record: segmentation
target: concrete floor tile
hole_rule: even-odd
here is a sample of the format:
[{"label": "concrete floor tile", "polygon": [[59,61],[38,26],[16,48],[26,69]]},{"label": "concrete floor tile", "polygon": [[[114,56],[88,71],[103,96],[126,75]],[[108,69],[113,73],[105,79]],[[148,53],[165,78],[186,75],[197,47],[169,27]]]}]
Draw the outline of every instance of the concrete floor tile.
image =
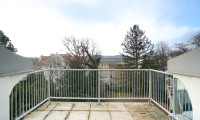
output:
[{"label": "concrete floor tile", "polygon": [[49,115],[47,116],[45,120],[65,120],[65,119],[67,116],[69,112],[70,111],[51,111]]},{"label": "concrete floor tile", "polygon": [[71,111],[67,119],[65,120],[88,120],[89,111]]},{"label": "concrete floor tile", "polygon": [[131,111],[137,111],[135,112],[140,111],[144,111],[142,112],[148,111],[149,107],[150,106],[146,103],[124,103],[124,105],[126,109],[126,110]]},{"label": "concrete floor tile", "polygon": [[119,111],[126,111],[125,107],[124,107],[123,103],[109,103],[108,105],[108,109],[111,111],[115,110],[116,112],[116,110]]},{"label": "concrete floor tile", "polygon": [[53,110],[54,109],[57,104],[58,106],[58,102],[50,102],[50,103],[46,109],[44,110]]},{"label": "concrete floor tile", "polygon": [[[112,120],[134,120],[130,113],[128,112],[110,112]],[[141,120],[142,120],[142,119],[141,118]]]},{"label": "concrete floor tile", "polygon": [[39,107],[37,110],[46,110],[47,106],[48,108],[49,102],[46,102],[46,103]]},{"label": "concrete floor tile", "polygon": [[77,102],[76,104],[75,102],[73,109],[71,110],[90,110],[90,103],[82,102]]},{"label": "concrete floor tile", "polygon": [[106,103],[101,103],[100,105],[97,103],[91,103],[91,110],[95,110],[100,111],[98,110],[103,111],[108,111],[108,108]]},{"label": "concrete floor tile", "polygon": [[42,120],[48,115],[50,111],[35,111],[31,113],[31,114],[24,118],[26,119],[23,120]]},{"label": "concrete floor tile", "polygon": [[71,110],[73,105],[73,103],[67,102],[61,102],[52,110]]},{"label": "concrete floor tile", "polygon": [[147,112],[141,112],[137,111],[139,112],[135,111],[129,111],[131,115],[132,115],[135,120],[156,120]]},{"label": "concrete floor tile", "polygon": [[95,111],[91,111],[90,114],[90,119],[88,120],[111,120],[109,113],[109,112]]}]

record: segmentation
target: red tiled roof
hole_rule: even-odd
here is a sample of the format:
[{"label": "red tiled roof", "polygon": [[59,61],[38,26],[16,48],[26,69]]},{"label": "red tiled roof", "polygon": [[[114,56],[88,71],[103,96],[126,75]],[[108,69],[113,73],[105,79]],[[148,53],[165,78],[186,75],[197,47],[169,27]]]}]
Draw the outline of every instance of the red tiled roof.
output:
[{"label": "red tiled roof", "polygon": [[[45,64],[43,63],[49,60],[50,56],[42,56],[40,59],[40,61],[36,62],[35,61],[35,65],[40,65]],[[73,60],[76,59],[72,56],[68,54],[69,55],[65,54],[59,54],[63,59],[68,60]],[[83,59],[83,56],[79,57],[82,59]]]},{"label": "red tiled roof", "polygon": [[35,65],[42,65],[44,62],[49,60],[50,56],[42,56],[40,59],[40,61],[36,62]]}]

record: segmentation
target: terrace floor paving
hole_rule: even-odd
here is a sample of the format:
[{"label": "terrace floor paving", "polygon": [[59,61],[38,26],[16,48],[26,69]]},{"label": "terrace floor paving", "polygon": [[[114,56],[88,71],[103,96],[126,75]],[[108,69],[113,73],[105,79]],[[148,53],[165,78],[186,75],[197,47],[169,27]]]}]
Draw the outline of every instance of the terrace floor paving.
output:
[{"label": "terrace floor paving", "polygon": [[156,107],[147,103],[124,102],[103,102],[99,105],[98,103],[92,102],[50,102],[52,103],[47,102],[46,103],[39,107],[39,108],[32,112],[23,119],[26,120],[169,120],[169,117]]}]

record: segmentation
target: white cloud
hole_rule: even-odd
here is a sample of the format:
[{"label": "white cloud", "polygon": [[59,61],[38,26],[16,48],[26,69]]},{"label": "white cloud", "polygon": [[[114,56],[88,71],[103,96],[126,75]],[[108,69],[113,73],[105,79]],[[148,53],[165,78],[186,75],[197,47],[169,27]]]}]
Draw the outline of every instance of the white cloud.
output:
[{"label": "white cloud", "polygon": [[[131,9],[127,10],[124,14],[113,21],[105,22],[99,22],[91,21],[91,23],[77,22],[68,17],[64,16],[54,9],[50,9],[30,0],[20,0],[16,1],[12,0],[5,0],[0,6],[0,10],[1,18],[0,27],[11,40],[15,46],[19,50],[18,54],[25,56],[31,56],[48,55],[56,52],[60,53],[63,48],[62,43],[61,43],[65,36],[69,36],[73,35],[79,38],[84,37],[82,38],[88,37],[94,40],[102,51],[103,55],[111,55],[118,54],[121,50],[121,43],[124,39],[126,32],[135,24],[140,24],[141,29],[145,30],[147,35],[154,43],[163,40],[167,41],[171,41],[179,38],[190,31],[195,29],[187,26],[183,26],[181,27],[177,26],[171,21],[169,19],[165,20],[160,20],[159,18],[161,13],[155,9],[149,10],[144,7],[138,6],[137,11]],[[83,1],[89,4],[95,1],[91,0],[85,0]],[[76,2],[81,2],[81,0],[76,0]]]}]

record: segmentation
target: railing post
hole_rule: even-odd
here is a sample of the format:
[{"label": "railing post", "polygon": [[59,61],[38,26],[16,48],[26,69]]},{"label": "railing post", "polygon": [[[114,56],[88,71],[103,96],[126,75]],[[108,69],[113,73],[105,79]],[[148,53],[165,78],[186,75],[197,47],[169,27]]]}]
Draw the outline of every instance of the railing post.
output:
[{"label": "railing post", "polygon": [[151,70],[149,70],[149,97],[148,101],[150,105],[151,103],[151,99],[152,95],[151,97],[152,91],[152,83],[151,74]]},{"label": "railing post", "polygon": [[98,70],[98,104],[100,104],[100,70]]}]

